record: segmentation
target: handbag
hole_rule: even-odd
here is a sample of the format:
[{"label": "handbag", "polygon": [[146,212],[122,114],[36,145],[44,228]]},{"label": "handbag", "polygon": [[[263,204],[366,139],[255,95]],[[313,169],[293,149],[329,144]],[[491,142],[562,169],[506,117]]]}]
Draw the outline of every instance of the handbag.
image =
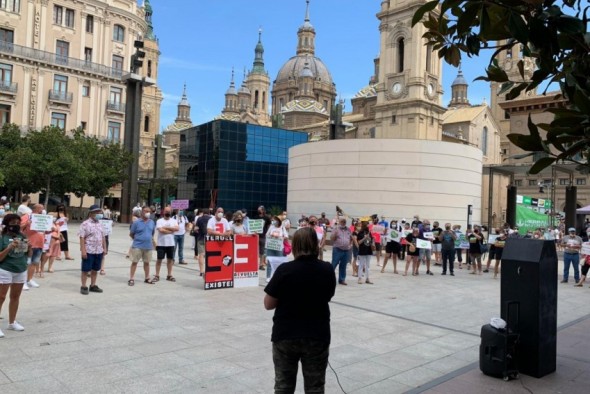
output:
[{"label": "handbag", "polygon": [[488,244],[486,244],[480,243],[480,253],[483,254],[487,253],[489,251],[489,247]]},{"label": "handbag", "polygon": [[292,251],[292,247],[288,239],[284,239],[283,244],[283,254],[284,256],[288,256]]},{"label": "handbag", "polygon": [[409,252],[414,253],[416,250],[416,246],[412,243],[410,243],[409,246]]}]

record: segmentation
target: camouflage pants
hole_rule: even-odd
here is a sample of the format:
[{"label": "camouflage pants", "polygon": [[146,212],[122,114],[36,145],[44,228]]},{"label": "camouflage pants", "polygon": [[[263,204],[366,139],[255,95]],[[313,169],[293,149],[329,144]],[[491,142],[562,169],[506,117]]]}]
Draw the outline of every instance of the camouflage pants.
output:
[{"label": "camouflage pants", "polygon": [[275,393],[294,393],[295,391],[299,361],[301,361],[305,393],[324,393],[325,378],[325,374],[328,363],[329,351],[329,344],[320,341],[309,339],[299,339],[297,340],[286,340],[273,342],[273,359],[275,370]]}]

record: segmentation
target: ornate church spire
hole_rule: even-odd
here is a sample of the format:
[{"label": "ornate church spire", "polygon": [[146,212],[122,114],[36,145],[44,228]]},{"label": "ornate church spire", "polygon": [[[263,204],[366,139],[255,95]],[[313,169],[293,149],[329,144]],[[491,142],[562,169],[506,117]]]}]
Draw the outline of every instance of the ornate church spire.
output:
[{"label": "ornate church spire", "polygon": [[309,6],[310,0],[306,0],[306,10],[305,17],[303,25],[299,28],[298,33],[298,38],[297,55],[308,54],[314,56],[315,52],[315,30],[313,26],[310,22],[310,16]]},{"label": "ornate church spire", "polygon": [[150,3],[150,0],[144,0],[143,5],[144,10],[145,14],[145,20],[147,23],[148,28],[146,33],[145,38],[151,40],[155,40],[156,38],[153,29],[152,19],[153,11],[152,7]]},{"label": "ornate church spire", "polygon": [[261,39],[262,30],[260,27],[259,32],[259,37],[258,42],[255,48],[255,59],[253,65],[252,73],[265,74],[266,74],[266,72],[264,68],[264,58],[263,60],[264,48]]}]

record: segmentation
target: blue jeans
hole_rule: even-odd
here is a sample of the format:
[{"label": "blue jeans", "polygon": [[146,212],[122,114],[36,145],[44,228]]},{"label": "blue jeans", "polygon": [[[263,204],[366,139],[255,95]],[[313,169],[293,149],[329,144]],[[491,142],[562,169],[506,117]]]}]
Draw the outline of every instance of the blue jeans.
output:
[{"label": "blue jeans", "polygon": [[175,248],[174,255],[172,256],[176,256],[176,251],[178,251],[179,262],[184,262],[184,256],[183,252],[184,244],[184,234],[182,235],[174,235],[175,244]]},{"label": "blue jeans", "polygon": [[572,264],[574,269],[574,278],[576,283],[580,281],[579,270],[579,253],[570,253],[564,252],[564,263],[563,280],[568,281],[569,274],[570,264]]},{"label": "blue jeans", "polygon": [[349,259],[350,261],[350,256],[351,250],[345,250],[335,247],[334,246],[332,253],[332,264],[334,271],[339,264],[339,275],[338,282],[344,282],[346,278],[346,270]]}]

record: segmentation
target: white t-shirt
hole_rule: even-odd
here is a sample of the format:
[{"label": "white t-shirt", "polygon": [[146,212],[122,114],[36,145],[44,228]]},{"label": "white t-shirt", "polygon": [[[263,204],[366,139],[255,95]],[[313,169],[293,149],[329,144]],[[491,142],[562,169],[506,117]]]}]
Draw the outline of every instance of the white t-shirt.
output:
[{"label": "white t-shirt", "polygon": [[222,218],[219,222],[215,217],[211,217],[208,222],[207,227],[207,229],[211,229],[220,233],[223,233],[229,230],[230,228],[229,222],[224,218]]},{"label": "white t-shirt", "polygon": [[66,217],[59,217],[61,218],[57,219],[57,223],[60,227],[60,232],[68,231],[68,218]]},{"label": "white t-shirt", "polygon": [[184,216],[175,216],[174,218],[176,219],[178,223],[179,229],[178,231],[173,234],[175,235],[184,235],[186,232],[186,226],[188,222],[188,219]]},{"label": "white t-shirt", "polygon": [[159,231],[160,228],[165,227],[173,227],[178,226],[178,222],[173,218],[168,219],[160,218],[156,223],[156,231],[158,232],[157,241],[157,246],[162,246],[166,247],[175,246],[174,234],[164,234]]}]

